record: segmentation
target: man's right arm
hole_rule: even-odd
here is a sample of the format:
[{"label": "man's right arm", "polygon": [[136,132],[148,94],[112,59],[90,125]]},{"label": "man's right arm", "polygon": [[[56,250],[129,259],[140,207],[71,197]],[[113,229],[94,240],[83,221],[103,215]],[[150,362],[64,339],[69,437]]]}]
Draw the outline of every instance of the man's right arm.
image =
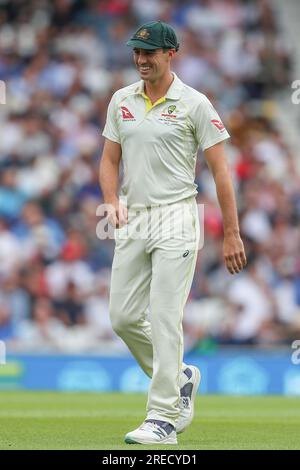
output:
[{"label": "man's right arm", "polygon": [[113,227],[119,228],[127,222],[127,209],[119,202],[118,195],[119,169],[120,162],[122,153],[121,146],[119,143],[112,141],[106,138],[100,163],[99,174],[99,180],[104,199],[104,203],[110,206],[108,213],[108,218]]}]

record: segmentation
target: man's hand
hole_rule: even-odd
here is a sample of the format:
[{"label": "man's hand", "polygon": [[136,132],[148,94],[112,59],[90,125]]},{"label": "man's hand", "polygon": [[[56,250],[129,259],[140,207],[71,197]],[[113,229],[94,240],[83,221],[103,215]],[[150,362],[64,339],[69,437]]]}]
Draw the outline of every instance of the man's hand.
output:
[{"label": "man's hand", "polygon": [[225,234],[224,239],[223,248],[223,252],[226,266],[229,272],[232,274],[238,273],[246,266],[247,262],[244,246],[239,234]]},{"label": "man's hand", "polygon": [[126,207],[118,200],[114,202],[109,204],[107,204],[107,209],[108,215],[107,215],[109,223],[111,224],[113,228],[120,228],[126,224],[128,223],[128,212]]}]

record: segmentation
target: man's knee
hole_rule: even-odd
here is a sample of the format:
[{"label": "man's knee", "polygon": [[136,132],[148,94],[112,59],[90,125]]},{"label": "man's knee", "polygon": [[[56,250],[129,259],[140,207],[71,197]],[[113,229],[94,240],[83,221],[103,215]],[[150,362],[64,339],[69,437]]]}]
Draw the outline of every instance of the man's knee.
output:
[{"label": "man's knee", "polygon": [[116,334],[117,334],[122,337],[122,335],[128,331],[132,327],[133,323],[130,319],[130,315],[128,311],[122,308],[119,307],[121,306],[111,304],[110,307],[110,316],[112,327]]}]

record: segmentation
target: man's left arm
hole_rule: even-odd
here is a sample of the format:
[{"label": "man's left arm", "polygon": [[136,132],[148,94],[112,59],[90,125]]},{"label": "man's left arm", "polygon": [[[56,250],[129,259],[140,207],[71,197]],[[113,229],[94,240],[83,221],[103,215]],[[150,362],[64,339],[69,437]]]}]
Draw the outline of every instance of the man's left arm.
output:
[{"label": "man's left arm", "polygon": [[223,252],[225,263],[228,270],[231,274],[240,272],[247,263],[244,246],[240,236],[237,209],[235,195],[232,180],[222,141],[205,150],[204,153],[206,160],[215,182],[217,195],[220,206],[222,212],[224,233]]}]

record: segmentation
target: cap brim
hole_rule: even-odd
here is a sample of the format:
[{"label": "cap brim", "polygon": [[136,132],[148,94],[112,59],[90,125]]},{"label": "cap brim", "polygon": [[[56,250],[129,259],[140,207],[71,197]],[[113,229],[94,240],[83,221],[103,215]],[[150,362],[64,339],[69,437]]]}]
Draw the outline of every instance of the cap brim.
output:
[{"label": "cap brim", "polygon": [[150,43],[149,42],[145,42],[141,40],[135,39],[131,39],[125,44],[128,46],[133,48],[137,48],[149,50],[158,49],[162,48],[162,46],[158,46]]}]

